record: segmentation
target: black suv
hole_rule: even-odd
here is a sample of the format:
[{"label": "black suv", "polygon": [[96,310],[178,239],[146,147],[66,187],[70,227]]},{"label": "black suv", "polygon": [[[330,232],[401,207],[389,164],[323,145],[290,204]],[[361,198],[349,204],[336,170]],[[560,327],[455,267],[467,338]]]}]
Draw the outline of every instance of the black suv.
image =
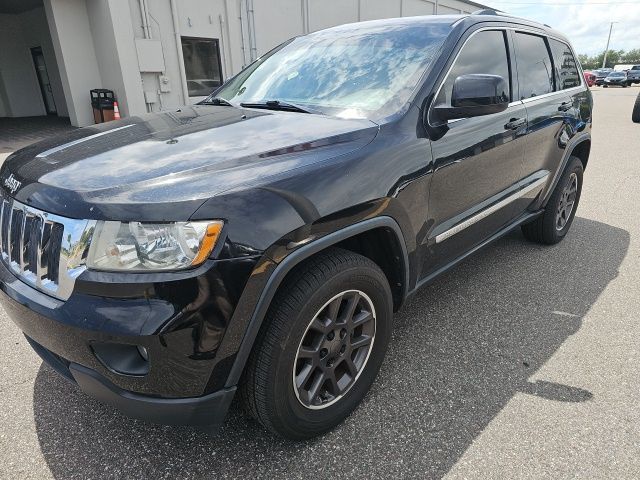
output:
[{"label": "black suv", "polygon": [[290,40],[254,62],[200,104],[86,128],[14,152],[0,170],[2,188],[0,285],[3,306],[44,361],[87,393],[131,415],[158,422],[209,425],[221,423],[235,395],[266,428],[298,440],[320,434],[340,423],[360,402],[378,374],[391,334],[393,312],[421,287],[480,248],[518,226],[531,241],[554,245],[568,233],[580,198],[583,172],[589,158],[592,99],[567,38],[537,23],[485,12],[467,16],[434,16],[383,20],[336,27]]},{"label": "black suv", "polygon": [[627,71],[627,78],[629,85],[637,83],[640,83],[640,65],[634,65],[631,69]]}]

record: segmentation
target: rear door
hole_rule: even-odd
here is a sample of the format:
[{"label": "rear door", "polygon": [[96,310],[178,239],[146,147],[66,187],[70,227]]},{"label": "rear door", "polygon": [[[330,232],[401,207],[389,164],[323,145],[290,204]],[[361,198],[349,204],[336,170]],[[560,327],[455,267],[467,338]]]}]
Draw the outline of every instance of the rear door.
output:
[{"label": "rear door", "polygon": [[[586,100],[582,77],[571,49],[565,42],[533,33],[515,30],[513,34],[519,91],[519,97],[523,102],[527,111],[528,124],[523,169],[523,187],[542,178],[547,178],[547,185],[558,174],[565,151],[572,137],[586,124],[581,121],[580,110]],[[533,195],[538,193],[540,189],[534,189],[531,196],[524,196],[515,203],[516,214],[522,213],[531,203]]]},{"label": "rear door", "polygon": [[446,133],[440,138],[431,140],[435,169],[430,189],[429,202],[429,214],[432,227],[429,234],[430,254],[426,258],[423,268],[424,276],[428,275],[481,243],[513,220],[514,212],[510,201],[502,202],[517,191],[522,174],[522,162],[524,151],[523,135],[526,130],[526,111],[522,102],[514,99],[513,65],[508,44],[507,30],[497,29],[477,31],[468,38],[460,50],[436,95],[433,106],[450,104],[453,82],[458,76],[466,74],[490,74],[502,76],[509,84],[509,97],[512,101],[506,111],[488,115],[450,121],[444,126]]}]

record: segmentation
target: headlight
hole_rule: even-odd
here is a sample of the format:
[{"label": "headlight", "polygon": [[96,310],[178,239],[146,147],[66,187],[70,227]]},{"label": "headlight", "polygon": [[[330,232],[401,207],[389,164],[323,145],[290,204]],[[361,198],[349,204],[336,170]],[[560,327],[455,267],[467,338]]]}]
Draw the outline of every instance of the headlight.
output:
[{"label": "headlight", "polygon": [[155,271],[183,269],[196,266],[204,262],[211,254],[221,233],[223,225],[223,221],[157,223],[98,221],[94,231],[86,262],[88,268],[98,270]]}]

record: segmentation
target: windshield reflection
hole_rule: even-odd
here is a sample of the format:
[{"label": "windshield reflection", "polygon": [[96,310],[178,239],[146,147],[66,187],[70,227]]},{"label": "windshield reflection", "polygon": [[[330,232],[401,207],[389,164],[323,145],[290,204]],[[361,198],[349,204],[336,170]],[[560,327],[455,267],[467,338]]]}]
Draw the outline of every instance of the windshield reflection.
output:
[{"label": "windshield reflection", "polygon": [[217,97],[225,99],[235,104],[263,102],[277,100],[310,107],[323,113],[346,118],[363,118],[384,117],[396,112],[406,103],[422,74],[431,62],[452,27],[447,23],[429,23],[393,20],[370,22],[341,26],[296,38],[255,62],[216,93]]}]

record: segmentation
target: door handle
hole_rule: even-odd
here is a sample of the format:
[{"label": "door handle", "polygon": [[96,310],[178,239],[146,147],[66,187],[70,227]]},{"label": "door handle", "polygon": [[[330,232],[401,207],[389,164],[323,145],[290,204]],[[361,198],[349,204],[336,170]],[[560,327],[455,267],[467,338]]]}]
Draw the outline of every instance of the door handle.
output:
[{"label": "door handle", "polygon": [[558,107],[558,111],[566,112],[572,108],[572,104],[571,102],[565,101],[566,102],[562,102],[560,106]]},{"label": "door handle", "polygon": [[506,124],[505,124],[504,128],[510,130],[516,130],[527,123],[525,118],[513,118]]}]

